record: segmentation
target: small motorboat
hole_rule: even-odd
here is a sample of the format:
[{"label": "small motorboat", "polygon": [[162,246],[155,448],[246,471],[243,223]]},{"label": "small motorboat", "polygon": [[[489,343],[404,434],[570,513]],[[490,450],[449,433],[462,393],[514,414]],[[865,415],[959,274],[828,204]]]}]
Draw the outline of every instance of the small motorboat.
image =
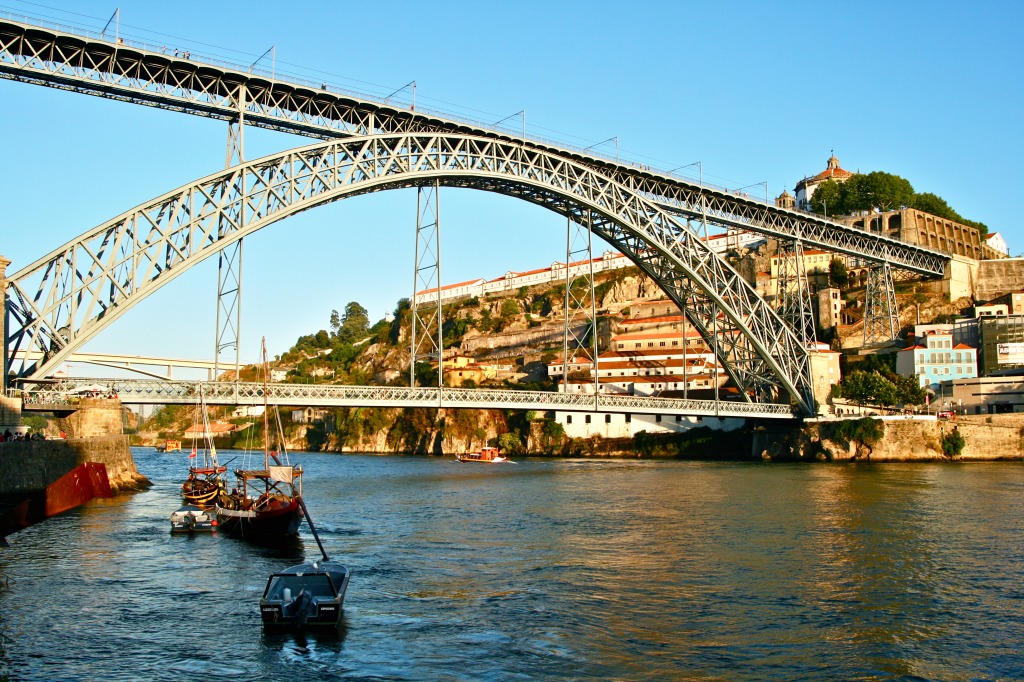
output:
[{"label": "small motorboat", "polygon": [[331,561],[325,550],[303,500],[300,496],[297,501],[321,552],[322,560],[293,566],[270,576],[260,603],[262,623],[266,629],[291,629],[300,630],[305,628],[338,629],[342,622],[343,603],[350,576],[348,569],[340,563]]},{"label": "small motorboat", "polygon": [[180,533],[209,532],[216,530],[217,522],[214,514],[194,505],[185,505],[171,514],[171,533]]},{"label": "small motorboat", "polygon": [[483,447],[479,452],[465,453],[456,455],[456,461],[461,462],[501,463],[508,461],[507,457],[501,455],[497,447]]},{"label": "small motorboat", "polygon": [[259,604],[264,627],[297,629],[308,628],[338,628],[342,619],[343,602],[349,579],[349,570],[338,562],[320,561],[291,567],[271,575]]}]

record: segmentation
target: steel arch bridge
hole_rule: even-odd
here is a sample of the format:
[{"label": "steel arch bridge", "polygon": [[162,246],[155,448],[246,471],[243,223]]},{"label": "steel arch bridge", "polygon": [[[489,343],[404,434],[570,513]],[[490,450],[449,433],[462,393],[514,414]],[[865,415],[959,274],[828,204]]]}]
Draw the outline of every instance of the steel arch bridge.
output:
[{"label": "steel arch bridge", "polygon": [[588,167],[676,215],[724,227],[734,227],[870,261],[888,263],[891,267],[924,275],[941,276],[950,258],[947,254],[864,231],[808,213],[783,209],[716,187],[604,157],[592,151],[524,135],[444,113],[410,109],[360,93],[325,91],[317,84],[282,80],[270,72],[228,64],[175,57],[154,46],[128,41],[116,42],[112,38],[64,26],[49,26],[0,18],[0,78],[65,90],[322,139],[405,132],[473,135],[508,142],[514,140],[540,154],[552,153]]},{"label": "steel arch bridge", "polygon": [[107,327],[136,303],[198,263],[257,230],[309,208],[349,196],[430,183],[496,192],[529,201],[587,225],[648,273],[683,310],[710,348],[717,348],[719,359],[746,399],[761,402],[793,401],[805,415],[814,411],[807,349],[747,282],[703,243],[697,233],[650,199],[591,167],[517,142],[459,134],[381,134],[340,139],[296,149],[229,168],[157,197],[80,236],[8,277],[8,359],[17,351],[43,352],[43,361],[10,364],[17,376],[28,379],[45,376],[76,349]]}]

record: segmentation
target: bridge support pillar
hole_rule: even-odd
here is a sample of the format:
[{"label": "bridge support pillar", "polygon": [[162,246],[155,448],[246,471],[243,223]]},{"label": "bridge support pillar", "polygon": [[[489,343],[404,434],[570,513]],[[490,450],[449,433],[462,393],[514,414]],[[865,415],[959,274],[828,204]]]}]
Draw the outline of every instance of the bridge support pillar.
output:
[{"label": "bridge support pillar", "polygon": [[870,267],[868,271],[868,278],[866,283],[863,345],[867,346],[872,344],[887,343],[895,339],[901,327],[895,293],[891,267],[888,262]]},{"label": "bridge support pillar", "polygon": [[582,214],[578,222],[571,217],[567,219],[567,230],[565,276],[563,357],[563,390],[568,391],[568,368],[571,356],[579,353],[590,362],[594,381],[595,410],[600,392],[598,338],[594,282],[591,216],[588,210]]},{"label": "bridge support pillar", "polygon": [[779,241],[776,303],[777,311],[780,317],[791,326],[800,342],[805,348],[816,339],[813,311],[810,295],[810,285],[807,277],[802,240],[793,240],[788,242]]},{"label": "bridge support pillar", "polygon": [[[240,359],[240,321],[242,266],[242,240],[240,239],[220,252],[218,258],[218,275],[214,377],[218,377],[222,368],[221,361],[223,357],[223,367],[233,366],[237,382]],[[246,93],[246,86],[240,83],[236,101],[238,112],[237,119],[229,122],[225,169],[244,162],[244,116]],[[218,238],[222,239],[233,231],[230,223],[222,221],[218,230]],[[227,352],[233,348],[234,352],[233,360]]]},{"label": "bridge support pillar", "polygon": [[0,369],[2,369],[2,378],[0,378],[4,395],[8,387],[9,377],[9,350],[7,340],[7,319],[6,296],[7,287],[6,284],[6,267],[12,262],[1,255],[0,256],[0,296],[2,296],[4,301],[4,308],[0,317],[0,343],[2,343],[3,356],[0,362]]},{"label": "bridge support pillar", "polygon": [[[430,185],[418,188],[417,199],[417,217],[415,247],[414,280],[411,309],[410,368],[410,387],[416,387],[416,361],[437,361],[437,387],[443,386],[443,314],[440,265],[441,260],[439,210],[439,180]],[[440,391],[437,397],[440,403]]]}]

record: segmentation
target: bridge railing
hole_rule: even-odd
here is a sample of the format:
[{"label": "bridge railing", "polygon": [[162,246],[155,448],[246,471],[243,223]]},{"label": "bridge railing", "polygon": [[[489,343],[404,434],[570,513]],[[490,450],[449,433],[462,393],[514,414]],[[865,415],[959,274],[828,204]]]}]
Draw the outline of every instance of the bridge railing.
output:
[{"label": "bridge railing", "polygon": [[21,389],[11,390],[29,406],[65,405],[82,390],[102,385],[104,395],[116,395],[125,404],[194,404],[201,399],[207,404],[250,406],[355,406],[544,410],[693,415],[733,417],[792,418],[796,416],[793,407],[787,404],[757,403],[620,395],[602,395],[492,389],[395,387],[391,386],[353,386],[322,384],[300,384],[237,382],[216,382],[107,379],[71,379],[56,383],[25,382]]}]

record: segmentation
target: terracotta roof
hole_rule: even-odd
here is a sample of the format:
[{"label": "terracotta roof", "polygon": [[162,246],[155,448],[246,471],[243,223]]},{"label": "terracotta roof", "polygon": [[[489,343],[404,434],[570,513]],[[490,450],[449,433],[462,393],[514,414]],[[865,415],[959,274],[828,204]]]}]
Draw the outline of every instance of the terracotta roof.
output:
[{"label": "terracotta roof", "polygon": [[972,347],[962,343],[953,346],[953,349],[959,349],[976,350],[976,349]]},{"label": "terracotta roof", "polygon": [[838,158],[833,155],[828,160],[826,170],[810,178],[806,178],[798,182],[796,186],[798,190],[802,186],[817,184],[829,179],[840,180],[845,180],[852,176],[854,173],[845,170],[840,167]]}]

